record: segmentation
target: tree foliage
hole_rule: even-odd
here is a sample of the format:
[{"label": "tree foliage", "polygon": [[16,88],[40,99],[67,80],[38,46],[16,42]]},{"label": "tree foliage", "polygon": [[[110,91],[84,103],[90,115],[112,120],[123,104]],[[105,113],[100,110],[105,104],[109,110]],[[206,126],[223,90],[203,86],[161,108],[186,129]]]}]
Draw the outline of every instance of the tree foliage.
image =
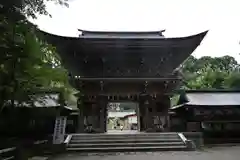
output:
[{"label": "tree foliage", "polygon": [[190,56],[187,61],[183,64],[182,69],[183,76],[184,82],[182,88],[189,89],[206,89],[210,88],[221,89],[240,89],[240,74],[239,70],[240,66],[236,60],[233,57],[229,56],[218,57],[214,58],[206,56],[199,59],[194,58],[196,57]]},{"label": "tree foliage", "polygon": [[[26,100],[27,96],[30,91],[45,90],[58,90],[62,92],[67,99],[70,93],[74,92],[74,89],[69,85],[67,72],[61,65],[61,60],[54,47],[46,43],[40,36],[36,34],[37,27],[27,21],[25,15],[34,17],[36,13],[43,14],[47,14],[46,7],[43,2],[45,0],[14,0],[12,1],[3,1],[0,6],[3,10],[0,14],[1,21],[0,22],[0,52],[1,50],[0,59],[0,97],[1,95],[0,104],[1,108],[5,102],[11,100],[13,106],[15,105],[14,101],[22,102]],[[63,4],[61,0],[56,0],[57,3]]]},{"label": "tree foliage", "polygon": [[2,0],[0,3],[1,9],[2,7],[2,12],[4,12],[6,16],[10,17],[13,13],[20,12],[20,14],[24,15],[25,16],[29,16],[35,19],[37,14],[42,14],[51,16],[49,12],[47,11],[46,6],[46,2],[48,2],[50,1],[60,5],[68,6],[68,0]]}]

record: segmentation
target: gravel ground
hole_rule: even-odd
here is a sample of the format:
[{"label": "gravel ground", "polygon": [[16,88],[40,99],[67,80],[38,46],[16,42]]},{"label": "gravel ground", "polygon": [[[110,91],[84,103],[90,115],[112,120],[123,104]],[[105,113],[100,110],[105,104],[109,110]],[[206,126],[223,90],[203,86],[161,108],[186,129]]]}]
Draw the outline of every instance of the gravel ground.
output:
[{"label": "gravel ground", "polygon": [[63,155],[59,155],[58,157],[52,158],[52,160],[240,160],[240,146],[232,146],[228,147],[222,147],[206,148],[202,151],[198,151],[184,152],[181,151],[177,152],[143,152],[117,153],[95,153],[87,154],[71,153]]}]

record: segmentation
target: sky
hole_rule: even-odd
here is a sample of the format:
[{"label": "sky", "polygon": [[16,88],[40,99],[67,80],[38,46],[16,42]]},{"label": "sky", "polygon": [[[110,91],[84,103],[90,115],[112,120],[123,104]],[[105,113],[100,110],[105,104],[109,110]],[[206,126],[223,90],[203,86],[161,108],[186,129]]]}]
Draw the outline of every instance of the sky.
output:
[{"label": "sky", "polygon": [[181,37],[188,36],[209,30],[208,34],[204,39],[199,47],[194,51],[193,55],[197,57],[208,56],[217,57],[227,55],[233,56],[240,63],[240,1],[238,0],[69,0],[69,7],[60,6],[50,2],[47,3],[47,10],[52,16],[52,18],[40,15],[36,20],[31,20],[35,23],[44,31],[63,36],[76,36],[79,34],[77,29],[96,31],[158,31],[166,28],[165,37]]}]

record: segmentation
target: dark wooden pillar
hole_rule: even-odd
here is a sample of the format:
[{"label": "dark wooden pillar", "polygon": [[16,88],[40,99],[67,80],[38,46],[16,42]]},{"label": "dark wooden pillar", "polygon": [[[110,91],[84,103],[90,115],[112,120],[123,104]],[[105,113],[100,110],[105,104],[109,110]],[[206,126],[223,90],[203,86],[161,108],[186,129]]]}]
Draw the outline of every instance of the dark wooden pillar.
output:
[{"label": "dark wooden pillar", "polygon": [[146,111],[144,107],[144,96],[140,95],[139,98],[139,102],[138,100],[139,106],[139,111],[140,125],[140,129],[138,130],[143,131],[145,130],[145,119]]},{"label": "dark wooden pillar", "polygon": [[156,113],[159,118],[163,123],[164,131],[169,131],[169,118],[168,111],[170,107],[171,103],[170,105],[170,97],[167,95],[158,95],[156,98]]},{"label": "dark wooden pillar", "polygon": [[169,110],[171,106],[171,101],[169,96],[166,96],[165,111],[164,109],[165,120],[166,122],[165,131],[169,131],[170,129],[169,113]]},{"label": "dark wooden pillar", "polygon": [[94,98],[94,100],[89,106],[89,111],[90,121],[91,119],[90,124],[91,124],[93,129],[98,130],[100,122],[99,124],[99,111],[100,109],[96,98],[96,101]]},{"label": "dark wooden pillar", "polygon": [[102,132],[102,133],[107,131],[106,125],[108,124],[106,124],[107,120],[107,105],[108,101],[107,96],[101,95],[99,95],[98,97],[97,104],[98,102],[99,112],[99,123],[100,123],[99,127],[99,131]]},{"label": "dark wooden pillar", "polygon": [[144,105],[146,112],[146,130],[150,130],[148,129],[152,128],[152,105],[151,107],[152,103],[152,100],[151,102],[150,96],[146,96],[145,98]]},{"label": "dark wooden pillar", "polygon": [[145,131],[149,129],[150,128],[152,128],[153,124],[151,109],[152,110],[151,104],[152,106],[152,100],[151,96],[147,95],[140,95],[139,100],[140,122],[140,131]]},{"label": "dark wooden pillar", "polygon": [[79,133],[83,133],[84,131],[84,106],[85,108],[84,104],[81,103],[80,98],[78,98],[77,106],[79,109],[78,121],[77,125],[78,123],[77,132]]}]

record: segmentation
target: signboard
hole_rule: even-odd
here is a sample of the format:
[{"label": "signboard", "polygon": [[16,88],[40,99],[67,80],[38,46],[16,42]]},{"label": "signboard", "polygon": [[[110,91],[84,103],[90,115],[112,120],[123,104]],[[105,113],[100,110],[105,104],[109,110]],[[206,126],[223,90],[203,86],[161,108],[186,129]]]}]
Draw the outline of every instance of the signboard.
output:
[{"label": "signboard", "polygon": [[56,117],[54,131],[53,140],[53,144],[60,144],[64,142],[64,138],[66,125],[67,117],[63,116],[59,116],[61,117]]},{"label": "signboard", "polygon": [[108,107],[109,110],[120,111],[120,103],[110,103],[109,102]]}]

